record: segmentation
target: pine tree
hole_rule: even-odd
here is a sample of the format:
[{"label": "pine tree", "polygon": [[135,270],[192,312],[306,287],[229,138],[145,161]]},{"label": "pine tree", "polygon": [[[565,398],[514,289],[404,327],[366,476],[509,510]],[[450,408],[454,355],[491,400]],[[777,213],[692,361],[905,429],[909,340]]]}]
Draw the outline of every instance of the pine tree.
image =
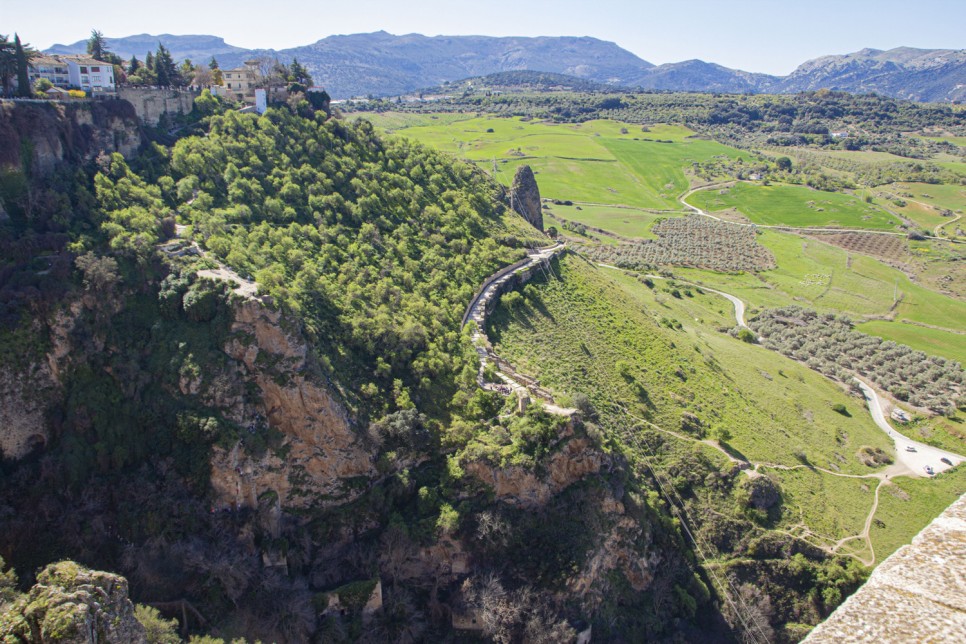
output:
[{"label": "pine tree", "polygon": [[131,75],[135,74],[142,65],[140,61],[137,59],[136,55],[132,55],[132,57],[127,68],[127,74]]},{"label": "pine tree", "polygon": [[313,80],[307,69],[298,62],[297,58],[294,57],[289,69],[289,79],[293,82],[308,86],[313,86]]},{"label": "pine tree", "polygon": [[96,60],[107,62],[111,62],[108,57],[110,53],[107,49],[106,40],[102,32],[92,28],[90,37],[87,42],[87,53]]},{"label": "pine tree", "polygon": [[161,87],[169,87],[173,85],[177,85],[179,76],[178,72],[170,52],[159,42],[158,49],[155,56],[155,70],[157,77],[157,84]]},{"label": "pine tree", "polygon": [[16,74],[16,60],[14,43],[10,41],[7,35],[0,35],[0,87],[0,92],[5,96],[9,94],[12,77]]},{"label": "pine tree", "polygon": [[154,72],[155,70],[155,64],[154,57],[153,53],[149,51],[146,56],[145,66],[149,71]]},{"label": "pine tree", "polygon": [[29,97],[33,94],[29,79],[28,66],[28,57],[22,44],[19,35],[15,34],[15,51],[18,88],[17,95],[21,97]]}]

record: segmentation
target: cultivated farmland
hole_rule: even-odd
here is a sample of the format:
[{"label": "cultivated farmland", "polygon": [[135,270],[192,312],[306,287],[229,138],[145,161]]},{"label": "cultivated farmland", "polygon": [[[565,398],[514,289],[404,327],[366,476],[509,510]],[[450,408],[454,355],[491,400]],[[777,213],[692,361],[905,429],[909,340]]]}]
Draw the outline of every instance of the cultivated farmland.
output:
[{"label": "cultivated farmland", "polygon": [[960,400],[964,380],[963,369],[960,363],[930,356],[906,346],[855,331],[851,321],[845,316],[823,314],[796,306],[767,310],[749,322],[749,327],[757,333],[762,344],[804,363],[828,376],[848,382],[852,371],[868,378],[900,400],[940,413],[952,411]]},{"label": "cultivated farmland", "polygon": [[689,203],[704,210],[711,212],[735,209],[755,224],[800,227],[836,227],[893,230],[900,224],[899,220],[875,205],[866,203],[850,194],[819,191],[804,186],[784,185],[773,185],[769,186],[740,182],[731,187],[698,191],[688,198]]},{"label": "cultivated farmland", "polygon": [[650,267],[671,265],[702,268],[724,272],[757,271],[776,267],[774,256],[757,241],[757,231],[752,227],[734,225],[695,215],[660,220],[651,227],[658,239],[607,246],[582,245],[577,248],[596,261],[621,267],[642,270]]}]

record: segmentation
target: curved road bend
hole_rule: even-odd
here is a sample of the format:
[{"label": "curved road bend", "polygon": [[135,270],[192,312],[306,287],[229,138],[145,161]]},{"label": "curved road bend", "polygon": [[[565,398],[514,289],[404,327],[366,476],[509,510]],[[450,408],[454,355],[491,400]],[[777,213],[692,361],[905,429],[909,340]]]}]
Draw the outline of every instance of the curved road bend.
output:
[{"label": "curved road bend", "polygon": [[[870,414],[874,422],[893,440],[897,461],[916,475],[931,476],[926,471],[926,466],[932,467],[934,475],[966,461],[966,457],[919,442],[906,437],[892,427],[886,419],[879,396],[870,385],[859,378],[855,378],[868,404]],[[745,305],[743,301],[733,295],[701,286],[705,290],[711,291],[728,299],[734,304],[737,324],[746,328],[744,317]],[[624,270],[615,266],[606,264],[597,265],[616,270]],[[647,275],[647,277],[658,279],[667,279],[657,275]],[[953,465],[942,462],[942,458],[948,459]]]},{"label": "curved road bend", "polygon": [[[917,475],[924,476],[931,476],[924,471],[926,466],[930,466],[935,474],[946,470],[965,461],[966,457],[907,438],[891,426],[886,419],[879,396],[869,384],[856,377],[855,379],[868,403],[870,413],[875,423],[892,438],[895,446],[897,461],[905,465]],[[954,465],[943,463],[940,458],[948,458]]]},{"label": "curved road bend", "polygon": [[[690,285],[719,295],[727,299],[734,305],[736,321],[739,327],[747,328],[744,317],[746,306],[744,302],[735,296],[730,294],[701,285],[676,278],[672,278],[677,282]],[[598,262],[598,266],[621,271],[626,270],[613,265]],[[645,274],[645,277],[662,280],[669,279],[663,276],[651,274]]]}]

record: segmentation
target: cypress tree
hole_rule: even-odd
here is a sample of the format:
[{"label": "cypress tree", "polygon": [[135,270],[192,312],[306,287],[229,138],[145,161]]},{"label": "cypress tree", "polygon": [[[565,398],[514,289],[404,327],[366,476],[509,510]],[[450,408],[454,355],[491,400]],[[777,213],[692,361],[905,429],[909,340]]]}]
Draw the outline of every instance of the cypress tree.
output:
[{"label": "cypress tree", "polygon": [[18,85],[17,95],[21,97],[32,97],[32,90],[29,79],[27,56],[22,45],[19,35],[15,34],[15,54]]}]

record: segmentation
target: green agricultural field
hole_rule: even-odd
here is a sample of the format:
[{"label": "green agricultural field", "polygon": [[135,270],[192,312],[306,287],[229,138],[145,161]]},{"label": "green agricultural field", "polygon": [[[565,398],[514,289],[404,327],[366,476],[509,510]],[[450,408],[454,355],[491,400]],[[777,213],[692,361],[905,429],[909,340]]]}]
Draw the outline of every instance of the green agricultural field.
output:
[{"label": "green agricultural field", "polygon": [[695,136],[694,132],[682,126],[654,125],[645,132],[639,125],[597,120],[579,124],[555,124],[542,121],[527,121],[517,118],[471,117],[458,120],[441,116],[437,122],[429,122],[427,114],[415,119],[387,114],[363,114],[378,126],[476,163],[505,185],[510,182],[517,166],[525,163],[534,169],[542,196],[605,205],[623,205],[648,209],[681,211],[677,198],[690,187],[685,171],[693,161],[703,161],[718,155],[751,158],[746,152]]},{"label": "green agricultural field", "polygon": [[966,176],[966,162],[954,161],[935,161],[936,165],[942,167],[960,175]]},{"label": "green agricultural field", "polygon": [[[966,317],[966,302],[944,295],[911,281],[906,274],[870,257],[849,253],[843,249],[813,239],[766,229],[758,239],[775,254],[778,268],[756,274],[726,275],[698,269],[674,268],[675,275],[731,293],[747,303],[751,316],[758,309],[797,304],[821,310],[843,312],[859,322],[865,316],[889,316],[896,297],[900,298],[896,311],[896,321],[907,320],[955,331],[963,329],[963,321]],[[904,324],[876,327],[879,336],[900,342],[916,333],[924,333],[919,343],[928,342],[929,329]],[[946,350],[950,344],[932,344],[935,355],[956,359],[962,349]],[[894,336],[888,333],[894,330],[899,332]]]},{"label": "green agricultural field", "polygon": [[681,207],[677,200],[689,187],[689,182],[683,170],[693,162],[706,160],[718,155],[749,158],[747,154],[738,152],[712,141],[697,139],[681,143],[662,143],[646,141],[633,141],[613,139],[605,139],[601,142],[624,166],[630,169],[644,184],[646,193],[653,199],[648,207],[671,209],[677,209]]},{"label": "green agricultural field", "polygon": [[383,112],[379,113],[367,113],[363,117],[370,121],[375,127],[392,132],[398,129],[403,129],[418,126],[445,125],[467,120],[473,117],[465,114],[452,113],[426,114],[403,112]]},{"label": "green agricultural field", "polygon": [[966,366],[966,335],[959,333],[954,333],[921,326],[887,321],[875,320],[858,325],[857,329],[865,333],[891,339],[899,343],[904,344],[929,354],[941,356],[958,361]]},{"label": "green agricultural field", "polygon": [[931,141],[951,143],[958,146],[966,147],[966,137],[962,136],[942,136],[938,137],[934,136],[924,136],[923,138]]},{"label": "green agricultural field", "polygon": [[629,238],[653,238],[657,237],[649,231],[654,221],[667,215],[661,215],[635,208],[608,206],[601,206],[584,204],[568,206],[554,204],[550,207],[552,213],[567,220],[602,229]]},{"label": "green agricultural field", "polygon": [[[893,201],[886,204],[889,209],[893,210],[931,232],[938,226],[949,224],[953,218],[941,215],[941,210],[948,210],[960,214],[966,212],[966,186],[958,185],[913,183],[903,183],[886,184],[875,189],[876,193],[892,197]],[[897,205],[893,200],[901,200],[905,202],[904,206]]]},{"label": "green agricultural field", "polygon": [[710,212],[736,209],[753,223],[765,225],[784,225],[796,227],[838,227],[892,230],[901,222],[874,204],[868,204],[853,195],[820,191],[803,186],[785,185],[763,185],[740,182],[730,188],[714,189],[696,192],[688,198],[690,204]]},{"label": "green agricultural field", "polygon": [[806,149],[809,153],[827,157],[867,163],[882,162],[908,162],[909,158],[885,152],[880,152],[869,150],[818,150]]}]

